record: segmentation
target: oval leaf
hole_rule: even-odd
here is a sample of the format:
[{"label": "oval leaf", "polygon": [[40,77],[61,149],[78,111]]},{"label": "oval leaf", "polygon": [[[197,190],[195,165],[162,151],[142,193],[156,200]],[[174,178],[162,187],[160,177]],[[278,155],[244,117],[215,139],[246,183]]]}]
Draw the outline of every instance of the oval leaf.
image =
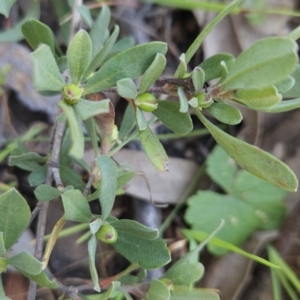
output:
[{"label": "oval leaf", "polygon": [[126,78],[119,80],[117,83],[117,91],[120,96],[126,99],[135,99],[137,96],[137,90],[135,85],[132,79],[130,78]]},{"label": "oval leaf", "polygon": [[256,109],[263,109],[275,105],[281,101],[282,97],[274,86],[270,86],[262,89],[245,89],[239,90],[233,93],[230,97],[230,99],[237,101],[251,108]]},{"label": "oval leaf", "polygon": [[143,147],[146,154],[150,161],[159,171],[163,171],[167,170],[168,161],[168,157],[162,145],[156,136],[151,130],[148,126],[145,130],[141,131],[139,131],[139,136]]},{"label": "oval leaf", "polygon": [[0,196],[0,231],[3,232],[3,237],[5,249],[9,250],[17,240],[22,233],[28,225],[30,218],[31,213],[28,205],[26,201],[16,189],[12,187],[12,189],[6,192]]},{"label": "oval leaf", "polygon": [[196,67],[192,72],[192,79],[194,87],[195,92],[197,93],[202,91],[203,85],[205,81],[205,75],[204,71],[200,67]]},{"label": "oval leaf", "polygon": [[221,62],[224,61],[225,62],[228,69],[230,69],[233,64],[234,64],[235,60],[235,59],[231,54],[225,53],[220,53],[210,57],[200,64],[200,66],[203,70],[205,74],[205,80],[208,81],[221,77],[222,73],[222,71]]},{"label": "oval leaf", "polygon": [[226,79],[223,84],[222,90],[243,89],[257,89],[266,87],[279,82],[284,79],[294,71],[298,59],[297,52],[298,46],[292,39],[277,37],[263,39],[257,42],[239,56],[230,70]]},{"label": "oval leaf", "polygon": [[295,99],[282,101],[276,105],[264,109],[260,109],[261,111],[269,113],[277,113],[284,112],[296,109],[296,108],[300,108],[300,98]]},{"label": "oval leaf", "polygon": [[109,111],[109,106],[110,100],[108,99],[104,99],[100,101],[89,101],[84,99],[80,99],[78,103],[74,105],[76,111],[78,115],[82,120],[86,120],[92,117],[101,114],[110,112]]},{"label": "oval leaf", "polygon": [[42,44],[31,54],[33,61],[33,78],[35,87],[37,91],[62,91],[65,84],[65,82],[59,71],[59,69],[54,58],[50,48],[48,45]]},{"label": "oval leaf", "polygon": [[295,82],[294,86],[289,90],[284,93],[283,96],[285,98],[295,98],[300,96],[300,65],[297,65],[294,71],[291,75]]},{"label": "oval leaf", "polygon": [[159,53],[165,54],[167,50],[167,44],[160,42],[152,42],[140,45],[139,45],[124,51],[116,55],[105,63],[95,75],[89,79],[84,87],[84,94],[88,94],[101,91],[115,86],[117,81],[124,78],[129,78],[134,79],[142,75],[147,69],[152,62],[156,54]]},{"label": "oval leaf", "polygon": [[184,91],[181,87],[179,87],[177,92],[178,94],[180,105],[179,112],[182,113],[187,113],[188,111],[189,106],[188,105],[188,101]]},{"label": "oval leaf", "polygon": [[243,117],[240,111],[235,107],[231,105],[229,105],[225,103],[213,103],[213,104],[205,109],[215,118],[221,122],[226,124],[233,125],[239,124],[242,121]]},{"label": "oval leaf", "polygon": [[82,194],[80,190],[68,190],[68,191],[64,193],[61,195],[64,208],[64,217],[66,220],[84,223],[86,223],[90,221],[92,217],[92,212],[91,214],[90,208],[86,199]]},{"label": "oval leaf", "polygon": [[43,202],[45,201],[49,201],[58,198],[62,193],[62,192],[55,188],[51,186],[45,184],[41,184],[35,189],[34,193],[35,195],[38,200]]},{"label": "oval leaf", "polygon": [[74,105],[69,105],[63,101],[59,101],[59,107],[63,110],[67,117],[68,123],[70,129],[72,141],[72,146],[69,154],[79,159],[83,158],[84,148],[84,136],[82,130],[80,121],[74,109]]},{"label": "oval leaf", "polygon": [[157,279],[153,279],[151,282],[146,298],[146,300],[169,300],[170,298],[170,291],[166,284],[161,281]]},{"label": "oval leaf", "polygon": [[67,53],[68,65],[73,85],[74,84],[78,84],[83,76],[86,70],[90,63],[92,54],[92,43],[89,35],[85,30],[81,30],[77,32],[77,33],[71,41],[70,45],[69,45]]},{"label": "oval leaf", "polygon": [[210,132],[219,145],[224,149],[227,154],[231,157],[243,168],[252,174],[282,189],[289,191],[296,191],[298,186],[298,181],[292,170],[282,162],[270,154],[255,146],[248,144],[229,135],[221,130],[206,119],[200,111],[195,110],[196,115]]},{"label": "oval leaf", "polygon": [[180,106],[180,104],[176,102],[164,100],[163,102],[162,100],[158,102],[158,106],[156,110],[152,112],[158,119],[166,125],[169,129],[178,134],[180,134],[184,135],[190,133],[193,128],[193,126],[191,118],[188,112],[184,113],[179,112]]},{"label": "oval leaf", "polygon": [[170,300],[196,300],[200,299],[211,300],[220,300],[220,298],[218,294],[212,291],[201,289],[191,289],[185,286],[175,286],[171,294],[171,296]]},{"label": "oval leaf", "polygon": [[32,19],[27,21],[22,25],[21,29],[23,34],[25,38],[28,43],[34,50],[37,49],[40,44],[45,44],[49,46],[54,56],[55,54],[55,43],[53,34],[51,29],[46,25],[35,19]]},{"label": "oval leaf", "polygon": [[136,120],[139,130],[142,131],[146,129],[147,129],[147,122],[145,117],[142,111],[137,107],[136,108]]},{"label": "oval leaf", "polygon": [[150,86],[158,79],[164,70],[164,69],[166,65],[166,60],[165,56],[160,53],[157,53],[152,63],[145,72],[142,77],[140,83],[140,87],[139,94],[145,93]]},{"label": "oval leaf", "polygon": [[102,155],[96,159],[97,164],[100,170],[101,179],[99,183],[100,187],[99,195],[101,208],[102,212],[102,219],[105,220],[110,214],[114,204],[117,187],[117,168],[115,163],[110,157]]},{"label": "oval leaf", "polygon": [[278,93],[283,94],[292,89],[295,84],[295,79],[293,77],[289,76],[288,77],[284,79],[284,80],[280,82],[275,86],[278,92]]}]

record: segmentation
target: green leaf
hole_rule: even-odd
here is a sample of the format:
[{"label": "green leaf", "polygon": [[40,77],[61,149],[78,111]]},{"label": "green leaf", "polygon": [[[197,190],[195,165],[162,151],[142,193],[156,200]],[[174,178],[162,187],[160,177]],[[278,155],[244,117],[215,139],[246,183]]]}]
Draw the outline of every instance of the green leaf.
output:
[{"label": "green leaf", "polygon": [[229,157],[225,151],[221,147],[217,145],[210,154],[207,159],[207,166],[206,170],[207,174],[211,177],[211,179],[221,187],[229,194],[231,190],[234,177],[237,170],[237,167],[233,159]]},{"label": "green leaf", "polygon": [[110,214],[114,204],[117,187],[117,168],[115,162],[111,158],[107,156],[102,155],[96,159],[96,161],[100,171],[101,177],[100,184],[99,182],[100,190],[99,195],[102,214],[102,219],[105,220]]},{"label": "green leaf", "polygon": [[146,119],[144,115],[143,111],[142,111],[137,107],[135,108],[136,114],[136,119],[137,125],[139,130],[142,131],[146,130],[148,126],[147,123]]},{"label": "green leaf", "polygon": [[100,67],[101,67],[107,57],[111,52],[114,45],[118,37],[120,31],[118,26],[116,24],[115,27],[114,31],[110,37],[105,43],[103,47],[96,55],[91,62],[86,71],[83,77],[86,78],[93,72]]},{"label": "green leaf", "polygon": [[92,234],[96,234],[102,225],[103,223],[101,219],[96,219],[96,220],[92,222],[89,224],[90,230]]},{"label": "green leaf", "polygon": [[64,208],[64,217],[66,220],[84,223],[88,223],[91,219],[92,218],[92,214],[90,208],[86,199],[79,190],[68,190],[68,191],[64,193],[61,195]]},{"label": "green leaf", "polygon": [[44,271],[37,275],[33,275],[28,273],[24,271],[20,271],[24,276],[35,282],[40,286],[52,289],[54,289],[58,288],[58,286],[55,280],[50,280],[47,276]]},{"label": "green leaf", "polygon": [[103,6],[101,12],[98,17],[96,21],[93,24],[90,32],[90,36],[92,41],[92,57],[94,58],[95,56],[100,50],[109,33],[108,31],[109,21],[110,23],[111,14],[109,8],[105,6]]},{"label": "green leaf", "polygon": [[30,186],[36,186],[41,184],[45,182],[46,179],[48,166],[46,165],[42,166],[39,166],[41,167],[35,169],[29,176],[28,179]]},{"label": "green leaf", "polygon": [[[170,254],[165,242],[160,238],[155,239],[151,240],[135,236],[129,233],[121,230],[118,234],[118,238],[116,242],[112,246],[122,255],[128,260],[132,263],[137,263],[143,268],[148,269],[152,269],[160,267],[166,264],[170,261]],[[111,224],[114,225],[114,223]]]},{"label": "green leaf", "polygon": [[290,76],[295,80],[295,83],[293,87],[282,95],[285,98],[295,98],[300,97],[300,65],[297,65],[294,71]]},{"label": "green leaf", "polygon": [[[207,232],[211,232],[218,226],[221,219],[225,219],[225,225],[217,232],[216,237],[235,245],[240,245],[252,234],[254,230],[258,228],[260,221],[256,214],[256,210],[247,204],[231,196],[223,195],[210,191],[201,191],[188,199],[188,208],[185,214],[185,221],[192,226],[192,229],[201,230]],[[227,251],[222,248],[217,247],[209,243],[209,250],[216,255],[224,255]]]},{"label": "green leaf", "polygon": [[125,168],[127,169],[122,168],[118,168],[117,173],[117,189],[121,188],[127,184],[135,175],[136,174],[135,170],[134,170],[130,168]]},{"label": "green leaf", "polygon": [[94,290],[98,291],[99,293],[101,290],[98,281],[98,275],[97,270],[95,264],[95,258],[97,246],[97,240],[95,235],[93,235],[88,243],[89,264],[89,268],[90,270],[91,276],[94,286]]},{"label": "green leaf", "polygon": [[110,224],[117,230],[118,233],[122,231],[123,231],[128,234],[130,234],[136,237],[151,240],[158,238],[158,230],[147,227],[136,221],[123,219],[122,220],[118,220]]},{"label": "green leaf", "polygon": [[0,232],[0,256],[4,256],[6,253],[5,242],[3,236],[3,232]]},{"label": "green leaf", "polygon": [[68,69],[68,63],[67,56],[63,56],[57,59],[57,63],[59,70],[61,74]]},{"label": "green leaf", "polygon": [[175,267],[171,266],[171,268],[162,276],[171,280],[174,285],[184,285],[190,287],[194,283],[201,279],[204,273],[204,267],[201,263],[197,262],[199,263],[186,263],[174,266]]},{"label": "green leaf", "polygon": [[192,72],[192,80],[195,92],[197,93],[201,92],[205,81],[205,74],[202,68],[198,67],[196,67]]},{"label": "green leaf", "polygon": [[77,9],[77,10],[80,14],[85,23],[90,27],[88,28],[91,28],[93,24],[93,20],[89,9],[86,5],[80,5]]},{"label": "green leaf", "polygon": [[180,105],[179,112],[182,113],[188,113],[188,109],[189,107],[187,98],[184,91],[181,87],[179,87],[177,92],[178,94]]},{"label": "green leaf", "polygon": [[171,296],[170,300],[216,300],[220,300],[220,299],[217,293],[208,290],[202,289],[204,290],[198,289],[194,289],[190,290],[188,287],[182,286],[175,286],[172,292],[171,291]]},{"label": "green leaf", "polygon": [[79,188],[82,184],[82,180],[81,175],[77,173],[72,169],[63,165],[61,165],[60,168],[60,173],[62,181],[67,185],[74,186],[72,187]]},{"label": "green leaf", "polygon": [[34,193],[36,197],[38,200],[43,202],[52,200],[58,198],[62,193],[62,192],[55,188],[51,186],[45,184],[41,184],[35,189]]},{"label": "green leaf", "polygon": [[165,56],[160,53],[157,53],[153,61],[143,75],[140,82],[140,87],[139,94],[146,92],[148,88],[152,86],[155,82],[161,75],[165,68],[166,64],[166,60]]},{"label": "green leaf", "polygon": [[221,77],[222,73],[222,71],[221,62],[224,61],[225,62],[228,69],[230,69],[233,64],[234,64],[235,60],[235,59],[231,54],[225,53],[220,53],[210,57],[200,64],[200,66],[203,70],[205,74],[205,80],[208,81]]},{"label": "green leaf", "polygon": [[174,77],[177,77],[182,78],[187,72],[187,66],[186,57],[185,53],[182,53],[179,58],[179,64]]},{"label": "green leaf", "polygon": [[284,112],[296,109],[296,108],[300,108],[300,98],[295,99],[282,101],[274,106],[263,109],[261,109],[259,110],[265,112],[270,113],[277,113]]},{"label": "green leaf", "polygon": [[91,61],[92,53],[92,42],[90,37],[85,30],[79,30],[71,41],[70,45],[69,45],[67,53],[68,65],[73,85],[74,84],[79,84],[79,83]]},{"label": "green leaf", "polygon": [[289,76],[277,84],[275,86],[278,92],[278,93],[283,94],[292,89],[295,84],[295,79],[291,76]]},{"label": "green leaf", "polygon": [[85,119],[84,124],[89,136],[90,136],[94,151],[97,157],[99,154],[98,137],[96,130],[96,123],[94,119],[92,118],[90,118],[86,120]]},{"label": "green leaf", "polygon": [[239,124],[242,121],[243,117],[239,109],[231,105],[224,103],[216,103],[217,102],[214,103],[205,109],[211,114],[211,115],[219,121],[226,124],[233,125]]},{"label": "green leaf", "polygon": [[70,129],[72,141],[72,146],[69,154],[79,159],[83,158],[84,150],[84,136],[82,130],[80,121],[77,114],[76,113],[74,107],[74,105],[70,105],[63,101],[59,101],[59,106],[63,111],[66,114],[68,122],[68,125]]},{"label": "green leaf", "polygon": [[268,153],[257,147],[248,144],[229,135],[221,130],[206,119],[200,111],[195,110],[196,115],[210,132],[217,142],[225,151],[232,158],[243,168],[252,174],[284,190],[291,191],[297,191],[298,182],[296,177],[290,168],[282,162]]},{"label": "green leaf", "polygon": [[166,125],[169,129],[178,134],[180,134],[184,135],[190,133],[193,128],[193,126],[191,118],[188,112],[184,113],[179,112],[180,106],[180,104],[176,102],[164,100],[165,101],[159,101],[158,103],[158,107],[153,113],[156,117]]},{"label": "green leaf", "polygon": [[17,240],[22,233],[28,225],[30,218],[31,214],[30,209],[26,201],[18,191],[14,187],[10,190],[0,195],[0,231],[3,232],[3,238],[6,250],[9,250]]},{"label": "green leaf", "polygon": [[139,136],[143,147],[146,154],[150,161],[159,171],[163,171],[167,170],[168,162],[168,157],[162,145],[156,136],[151,130],[148,126],[147,129],[143,130],[144,131],[139,131]]},{"label": "green leaf", "polygon": [[46,25],[39,21],[35,19],[31,19],[25,22],[24,22],[21,28],[23,34],[25,38],[28,43],[34,50],[38,48],[40,44],[44,44],[49,46],[51,50],[53,55],[55,55],[55,43],[54,36],[51,29]]},{"label": "green leaf", "polygon": [[128,104],[124,114],[123,117],[119,132],[119,139],[122,141],[129,135],[135,126],[136,124],[136,122],[134,110],[131,104]]},{"label": "green leaf", "polygon": [[146,298],[146,300],[169,300],[170,298],[170,291],[166,284],[161,281],[157,279],[153,279],[150,284],[148,292]]},{"label": "green leaf", "polygon": [[297,51],[298,48],[296,43],[291,39],[279,37],[271,37],[262,39],[257,42],[248,49],[238,56],[234,64],[229,71],[228,75],[222,86],[222,90],[247,89],[260,89],[277,83],[284,79],[294,71],[296,64],[298,60]]},{"label": "green leaf", "polygon": [[165,54],[167,50],[167,44],[160,42],[153,42],[139,45],[124,51],[116,55],[105,63],[95,75],[89,79],[84,87],[84,95],[91,93],[98,92],[115,86],[117,81],[124,78],[129,78],[134,79],[142,75],[147,69],[152,62],[156,54],[159,53]]},{"label": "green leaf", "polygon": [[65,82],[59,71],[58,67],[52,53],[50,48],[48,45],[42,44],[31,54],[33,61],[33,77],[35,86],[37,91],[52,91],[57,92],[62,91],[65,84]]},{"label": "green leaf", "polygon": [[35,258],[29,253],[29,252],[25,251],[18,254],[8,258],[6,261],[11,265],[16,268],[21,272],[25,272],[32,275],[36,275],[40,274],[42,270],[43,264]]},{"label": "green leaf", "polygon": [[1,1],[0,4],[0,13],[4,15],[7,19],[9,17],[9,13],[11,8],[13,5],[17,0],[4,0],[6,1]]},{"label": "green leaf", "polygon": [[135,99],[137,96],[137,90],[135,84],[131,78],[125,78],[118,81],[117,82],[117,91],[120,96],[126,99]]},{"label": "green leaf", "polygon": [[72,142],[70,130],[71,129],[67,128],[64,135],[60,151],[59,161],[59,165],[61,166],[63,165],[69,167],[71,166],[72,161],[69,155],[70,149],[72,145]]},{"label": "green leaf", "polygon": [[34,152],[30,152],[20,155],[17,156],[15,151],[14,151],[10,157],[9,160],[9,165],[12,166],[17,166],[22,169],[29,171],[33,171],[39,168],[41,166],[37,163],[41,162],[45,162],[47,161],[47,157],[43,157],[38,154]]},{"label": "green leaf", "polygon": [[273,106],[277,104],[281,101],[282,97],[274,86],[270,86],[262,89],[242,89],[232,93],[230,96],[230,100],[231,99],[238,102],[243,104],[251,108],[260,110],[261,109],[267,108]]},{"label": "green leaf", "polygon": [[75,110],[78,115],[82,120],[86,120],[92,117],[101,114],[110,112],[109,111],[109,104],[110,100],[109,99],[105,99],[100,101],[89,101],[84,99],[80,99],[79,102],[74,105]]}]

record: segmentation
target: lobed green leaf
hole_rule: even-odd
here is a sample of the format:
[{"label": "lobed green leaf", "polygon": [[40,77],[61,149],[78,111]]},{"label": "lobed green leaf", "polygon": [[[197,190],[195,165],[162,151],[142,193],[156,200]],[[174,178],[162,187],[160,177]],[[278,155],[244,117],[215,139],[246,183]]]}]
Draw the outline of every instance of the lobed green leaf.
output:
[{"label": "lobed green leaf", "polygon": [[164,171],[167,169],[168,161],[168,157],[162,145],[156,136],[151,130],[148,126],[147,129],[143,130],[144,131],[139,131],[139,135],[142,145],[147,156],[152,164],[160,171]]},{"label": "lobed green leaf", "polygon": [[92,42],[90,37],[85,30],[79,30],[71,41],[71,42],[68,48],[67,53],[68,66],[73,84],[79,84],[81,80],[91,61],[92,53]]},{"label": "lobed green leaf", "polygon": [[117,187],[117,168],[115,162],[111,158],[107,156],[102,155],[96,158],[96,161],[100,171],[101,179],[99,183],[100,188],[99,195],[100,202],[102,214],[102,219],[105,220],[110,214],[114,204]]},{"label": "lobed green leaf", "polygon": [[260,89],[277,83],[284,79],[294,71],[298,60],[297,52],[298,46],[292,39],[281,37],[270,37],[258,41],[249,48],[239,55],[234,64],[229,71],[228,75],[222,86],[222,90],[247,89]]},{"label": "lobed green leaf", "polygon": [[231,136],[224,132],[207,120],[201,112],[197,110],[195,110],[196,115],[210,132],[217,142],[225,151],[232,158],[243,168],[252,174],[284,190],[291,191],[296,191],[298,186],[298,181],[295,175],[289,167],[273,156],[257,147],[248,144]]},{"label": "lobed green leaf", "polygon": [[65,85],[65,81],[61,75],[53,55],[49,46],[42,43],[31,55],[33,60],[33,78],[35,86],[37,91],[50,91],[57,92],[61,91]]},{"label": "lobed green leaf", "polygon": [[191,118],[189,113],[188,112],[184,113],[179,112],[180,106],[180,104],[176,102],[166,100],[162,100],[158,102],[158,106],[157,108],[153,113],[158,119],[166,125],[169,129],[178,134],[180,134],[184,135],[190,133],[193,128],[193,126]]},{"label": "lobed green leaf", "polygon": [[30,218],[31,214],[30,209],[27,202],[19,192],[14,188],[0,195],[0,230],[3,234],[5,249],[9,250],[17,240],[22,233],[28,225]]},{"label": "lobed green leaf", "polygon": [[64,208],[64,217],[66,220],[84,223],[88,223],[91,219],[92,218],[92,214],[90,208],[86,199],[82,194],[80,190],[68,190],[61,195]]},{"label": "lobed green leaf", "polygon": [[139,45],[124,51],[116,55],[105,63],[92,77],[88,79],[86,84],[84,87],[84,94],[87,94],[101,91],[115,86],[117,81],[124,78],[129,78],[134,79],[142,75],[147,69],[152,62],[156,54],[159,53],[165,54],[167,50],[167,44],[160,42],[153,42]]}]

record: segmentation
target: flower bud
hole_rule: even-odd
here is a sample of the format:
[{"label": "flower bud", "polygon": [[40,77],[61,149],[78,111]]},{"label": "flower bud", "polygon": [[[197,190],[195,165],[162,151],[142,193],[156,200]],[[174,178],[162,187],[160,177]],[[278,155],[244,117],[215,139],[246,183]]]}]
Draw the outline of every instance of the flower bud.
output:
[{"label": "flower bud", "polygon": [[7,262],[4,258],[0,257],[0,274],[3,272],[5,272],[7,268]]},{"label": "flower bud", "polygon": [[100,228],[97,233],[97,238],[102,242],[108,244],[112,244],[116,242],[118,237],[118,234],[115,228],[109,224],[103,224]]},{"label": "flower bud", "polygon": [[79,85],[73,84],[69,84],[65,86],[63,92],[63,96],[65,101],[70,104],[76,104],[79,100],[83,92],[83,89],[78,86]]},{"label": "flower bud", "polygon": [[135,104],[142,110],[146,112],[151,112],[157,109],[158,103],[158,101],[152,94],[148,93],[144,93],[140,95],[135,99]]},{"label": "flower bud", "polygon": [[209,107],[214,102],[210,95],[204,93],[200,93],[194,96],[198,99],[198,106],[200,109]]}]

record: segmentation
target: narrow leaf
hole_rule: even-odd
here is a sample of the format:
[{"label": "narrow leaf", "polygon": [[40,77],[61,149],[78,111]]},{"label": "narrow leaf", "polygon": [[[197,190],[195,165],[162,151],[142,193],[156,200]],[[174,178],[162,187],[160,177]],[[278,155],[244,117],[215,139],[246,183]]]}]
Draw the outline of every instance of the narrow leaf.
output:
[{"label": "narrow leaf", "polygon": [[296,99],[282,101],[275,105],[271,107],[265,108],[259,110],[261,111],[269,113],[277,113],[284,112],[300,108],[300,98],[296,98]]},{"label": "narrow leaf", "polygon": [[188,112],[189,104],[188,106],[188,101],[184,91],[180,86],[178,89],[178,95],[180,103],[180,104],[179,112],[182,113],[186,113]]},{"label": "narrow leaf", "polygon": [[52,53],[50,48],[48,45],[42,44],[31,54],[33,61],[33,71],[34,83],[37,91],[57,91],[55,92],[62,91],[65,84],[65,82],[59,71],[58,67]]},{"label": "narrow leaf", "polygon": [[43,202],[45,201],[49,201],[58,198],[62,193],[62,192],[55,188],[51,186],[45,184],[41,184],[35,189],[34,193],[35,195],[38,200]]},{"label": "narrow leaf", "polygon": [[131,104],[128,104],[124,114],[123,117],[119,132],[119,139],[122,141],[129,135],[135,126],[136,124],[136,122],[134,110]]},{"label": "narrow leaf", "polygon": [[108,28],[111,16],[111,14],[109,8],[105,6],[103,6],[101,12],[98,17],[96,21],[94,22],[90,32],[90,36],[92,41],[92,57],[94,58],[95,56],[100,50],[103,44],[109,33],[108,32]]},{"label": "narrow leaf", "polygon": [[282,162],[273,156],[257,147],[248,144],[229,135],[221,130],[206,119],[200,111],[195,110],[196,115],[210,132],[217,142],[225,151],[232,158],[243,168],[252,174],[287,191],[296,191],[298,186],[298,180],[290,168]]},{"label": "narrow leaf", "polygon": [[84,137],[81,126],[80,121],[74,109],[74,105],[69,105],[63,101],[59,101],[59,107],[63,110],[67,117],[68,123],[70,129],[72,141],[72,146],[69,154],[79,159],[83,158],[84,148]]},{"label": "narrow leaf", "polygon": [[260,110],[261,109],[267,108],[273,106],[277,104],[281,101],[282,97],[274,86],[271,86],[260,89],[242,89],[232,93],[230,97],[230,99],[234,100],[247,106],[251,108]]},{"label": "narrow leaf", "polygon": [[102,219],[105,220],[110,214],[114,204],[117,187],[117,170],[115,162],[111,158],[107,156],[102,155],[96,159],[96,161],[100,170],[101,179],[99,184],[100,186],[100,190],[99,194],[100,202],[102,213]]},{"label": "narrow leaf", "polygon": [[205,75],[204,71],[200,67],[196,67],[192,72],[192,79],[194,87],[195,92],[197,93],[202,91],[203,85],[205,81]]},{"label": "narrow leaf", "polygon": [[29,44],[34,50],[38,48],[40,44],[44,44],[49,46],[51,50],[53,55],[55,55],[55,43],[54,36],[51,29],[46,25],[35,19],[31,19],[27,21],[22,25],[22,32],[25,38]]},{"label": "narrow leaf", "polygon": [[64,193],[61,195],[64,208],[64,217],[66,220],[84,223],[88,223],[91,219],[92,218],[92,214],[90,210],[90,208],[86,199],[82,194],[80,190],[68,190],[68,191]]},{"label": "narrow leaf", "polygon": [[55,280],[50,280],[47,276],[44,271],[43,271],[37,275],[30,274],[24,271],[20,271],[24,276],[35,282],[40,286],[52,289],[54,289],[58,288],[58,286]]},{"label": "narrow leaf", "polygon": [[101,290],[98,281],[98,275],[97,270],[95,264],[95,259],[97,244],[97,240],[95,235],[94,234],[88,243],[89,264],[89,267],[92,279],[94,286],[94,290],[97,290],[95,291],[100,292]]},{"label": "narrow leaf", "polygon": [[193,126],[191,118],[189,113],[188,112],[184,113],[179,112],[180,106],[180,104],[176,102],[164,100],[165,101],[160,101],[159,100],[157,109],[153,111],[153,114],[161,121],[171,130],[176,133],[184,135],[190,133],[193,128]]},{"label": "narrow leaf", "polygon": [[5,243],[4,240],[3,236],[3,232],[0,232],[0,256],[4,256],[6,253]]},{"label": "narrow leaf", "polygon": [[139,130],[142,131],[146,129],[148,125],[147,124],[146,118],[145,117],[142,111],[137,107],[136,108],[136,119]]},{"label": "narrow leaf", "polygon": [[91,28],[93,24],[93,20],[89,9],[86,5],[80,5],[77,9],[77,10],[80,14],[85,23]]},{"label": "narrow leaf", "polygon": [[0,195],[0,232],[3,232],[3,238],[5,246],[5,249],[9,250],[17,240],[22,233],[28,225],[30,218],[31,213],[28,205],[26,201],[20,193],[14,188]]},{"label": "narrow leaf", "polygon": [[20,155],[19,156],[15,155],[15,150],[10,157],[9,160],[9,165],[12,166],[17,166],[22,169],[29,171],[33,171],[39,168],[40,167],[39,162],[43,162],[45,163],[47,159],[46,157],[43,157],[38,154],[34,152],[30,152]]},{"label": "narrow leaf", "polygon": [[296,66],[298,60],[297,51],[298,48],[296,43],[291,39],[279,37],[273,37],[271,38],[267,38],[260,40],[253,45],[239,56],[230,70],[226,79],[223,83],[222,88],[223,90],[244,89],[259,89],[278,83],[292,73]]},{"label": "narrow leaf", "polygon": [[84,124],[89,136],[90,136],[94,151],[97,157],[99,154],[98,137],[97,138],[96,125],[95,120],[92,118],[90,118],[86,120],[85,119]]},{"label": "narrow leaf", "polygon": [[160,171],[164,171],[168,169],[167,167],[168,163],[168,157],[162,145],[156,136],[151,130],[148,126],[147,129],[143,130],[144,131],[139,131],[139,137],[140,137],[143,148],[151,163]]},{"label": "narrow leaf", "polygon": [[231,105],[224,103],[218,103],[216,102],[214,103],[205,109],[211,114],[211,115],[219,121],[226,124],[233,125],[239,124],[242,121],[243,117],[239,109]]},{"label": "narrow leaf", "polygon": [[229,70],[234,63],[235,59],[231,54],[225,53],[220,53],[210,57],[200,64],[200,66],[203,70],[205,74],[205,80],[208,81],[221,77],[222,73],[222,69],[221,64],[222,61],[226,63],[226,67],[227,66]]},{"label": "narrow leaf", "polygon": [[160,53],[157,53],[152,63],[145,72],[142,77],[140,83],[140,87],[139,94],[146,92],[148,88],[152,86],[152,85],[161,75],[165,68],[166,64],[166,60],[165,56]]},{"label": "narrow leaf", "polygon": [[21,272],[25,272],[32,275],[37,275],[41,273],[42,269],[42,263],[32,256],[29,252],[25,251],[18,254],[8,258],[7,261],[8,263],[16,268]]},{"label": "narrow leaf", "polygon": [[159,53],[165,54],[167,50],[167,44],[160,42],[153,42],[139,45],[124,51],[116,55],[105,63],[94,75],[94,76],[89,79],[84,87],[84,94],[89,94],[95,92],[101,91],[109,88],[115,86],[117,81],[124,78],[129,78],[134,79],[142,75],[147,69],[152,62],[156,54]]},{"label": "narrow leaf", "polygon": [[69,45],[67,53],[68,65],[73,85],[74,84],[78,84],[83,76],[86,70],[90,63],[92,54],[92,43],[89,35],[85,30],[81,30],[77,32],[77,33],[71,41],[70,45]]},{"label": "narrow leaf", "polygon": [[118,81],[117,82],[117,91],[120,96],[126,99],[135,99],[137,96],[137,90],[135,85],[132,79],[128,78],[125,78]]},{"label": "narrow leaf", "polygon": [[82,120],[86,120],[92,117],[101,114],[110,112],[109,111],[109,106],[110,100],[108,99],[104,99],[100,101],[89,101],[84,99],[80,99],[79,102],[74,105],[75,110],[78,115]]}]

